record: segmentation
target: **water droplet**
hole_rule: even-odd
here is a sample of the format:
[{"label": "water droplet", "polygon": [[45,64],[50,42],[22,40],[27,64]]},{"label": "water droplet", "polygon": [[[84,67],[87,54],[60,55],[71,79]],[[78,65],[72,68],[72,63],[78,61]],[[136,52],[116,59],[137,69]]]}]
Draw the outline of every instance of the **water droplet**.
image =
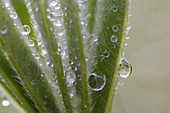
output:
[{"label": "water droplet", "polygon": [[41,57],[37,54],[34,55],[35,59],[39,59]]},{"label": "water droplet", "polygon": [[116,44],[112,44],[112,48],[116,48]]},{"label": "water droplet", "polygon": [[57,2],[55,1],[53,1],[49,4],[54,7],[55,6],[57,5]]},{"label": "water droplet", "polygon": [[117,25],[113,25],[112,30],[115,32],[117,32],[119,29]]},{"label": "water droplet", "polygon": [[2,26],[1,28],[0,26],[0,32],[1,34],[5,34],[9,31],[8,30],[6,26]]},{"label": "water droplet", "polygon": [[112,7],[113,12],[117,12],[118,10],[119,9],[115,6]]},{"label": "water droplet", "polygon": [[89,75],[88,82],[91,89],[95,91],[99,91],[103,89],[106,83],[106,79],[105,75],[101,75],[94,73],[93,73]]},{"label": "water droplet", "polygon": [[31,85],[36,85],[36,84],[35,80],[32,80],[31,83]]},{"label": "water droplet", "polygon": [[8,16],[12,17],[10,18],[17,19],[17,15],[16,12],[14,12]]},{"label": "water droplet", "polygon": [[32,46],[30,47],[34,46],[34,41],[33,40],[29,40],[29,46]]},{"label": "water droplet", "polygon": [[107,50],[103,52],[104,55],[107,59],[110,55],[110,54]]},{"label": "water droplet", "polygon": [[64,34],[64,32],[60,32],[59,31],[58,36],[63,36]]},{"label": "water droplet", "polygon": [[42,78],[44,75],[44,73],[42,73],[41,76]]},{"label": "water droplet", "polygon": [[66,73],[66,80],[69,87],[71,87],[75,81],[76,78],[74,73],[70,71]]},{"label": "water droplet", "polygon": [[117,42],[118,39],[117,38],[115,35],[112,35],[110,38],[111,41],[113,42]]},{"label": "water droplet", "polygon": [[28,25],[24,25],[23,28],[23,33],[24,35],[28,35],[31,31],[30,27]]},{"label": "water droplet", "polygon": [[102,53],[101,58],[101,59],[105,59],[105,57]]},{"label": "water droplet", "polygon": [[47,51],[44,49],[41,51],[43,55],[47,54]]},{"label": "water droplet", "polygon": [[118,75],[122,78],[126,78],[130,75],[132,71],[132,67],[130,63],[124,59],[121,59],[118,69]]},{"label": "water droplet", "polygon": [[5,107],[10,105],[10,101],[5,99],[3,100],[2,101],[2,106],[6,106]]}]

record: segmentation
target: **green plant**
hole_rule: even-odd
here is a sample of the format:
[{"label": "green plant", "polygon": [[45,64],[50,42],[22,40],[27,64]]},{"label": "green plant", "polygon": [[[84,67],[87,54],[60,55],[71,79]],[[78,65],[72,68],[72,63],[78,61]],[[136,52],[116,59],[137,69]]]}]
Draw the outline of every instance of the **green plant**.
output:
[{"label": "green plant", "polygon": [[127,20],[128,0],[118,0],[120,1],[112,0],[0,0],[0,60],[1,86],[3,89],[13,101],[21,112],[36,113],[36,112],[47,113],[82,113],[80,112],[89,113],[106,113],[110,112],[115,90],[117,77],[117,71],[123,47]]}]

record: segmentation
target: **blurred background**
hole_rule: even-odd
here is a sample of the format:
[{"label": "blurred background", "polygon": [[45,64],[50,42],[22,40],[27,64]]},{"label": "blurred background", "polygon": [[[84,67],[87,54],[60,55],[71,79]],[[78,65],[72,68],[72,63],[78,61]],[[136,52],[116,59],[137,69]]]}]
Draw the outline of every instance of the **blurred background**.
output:
[{"label": "blurred background", "polygon": [[[129,33],[130,39],[127,41],[128,45],[126,48],[125,56],[128,61],[132,64],[133,68],[133,72],[128,78],[124,79],[119,79],[119,83],[116,94],[112,109],[112,113],[170,113],[170,0],[131,0],[131,12],[132,16],[130,18],[130,24],[132,28]],[[19,113],[12,105],[8,105],[8,103],[5,98],[0,98],[0,113]],[[4,93],[0,92],[0,97],[4,97]],[[3,99],[5,101],[5,105],[4,103]]]},{"label": "blurred background", "polygon": [[118,88],[115,99],[112,109],[112,113],[170,113],[170,0],[131,0],[131,12],[132,16],[130,18],[130,24],[132,28],[129,33],[130,38],[131,39],[127,41],[128,45],[126,48],[125,56],[128,61],[132,64],[133,68],[132,74],[126,79],[120,79],[119,82]]}]

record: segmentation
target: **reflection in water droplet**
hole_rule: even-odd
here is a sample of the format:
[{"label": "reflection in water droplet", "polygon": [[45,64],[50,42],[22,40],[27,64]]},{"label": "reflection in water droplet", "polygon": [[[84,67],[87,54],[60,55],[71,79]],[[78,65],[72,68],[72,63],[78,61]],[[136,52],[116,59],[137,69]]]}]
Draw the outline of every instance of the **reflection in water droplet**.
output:
[{"label": "reflection in water droplet", "polygon": [[106,79],[105,75],[99,75],[95,73],[93,73],[89,75],[88,82],[91,89],[95,91],[99,91],[103,89],[106,83]]},{"label": "reflection in water droplet", "polygon": [[113,25],[112,30],[115,32],[117,32],[119,29],[117,25]]},{"label": "reflection in water droplet", "polygon": [[10,105],[10,101],[5,99],[6,100],[2,100],[2,106],[6,106],[5,107]]},{"label": "reflection in water droplet", "polygon": [[124,59],[121,59],[121,61],[118,68],[118,75],[122,78],[126,78],[130,75],[132,71],[132,67],[130,63]]},{"label": "reflection in water droplet", "polygon": [[30,27],[28,25],[24,25],[23,28],[23,32],[21,32],[25,35],[28,35],[31,31]]},{"label": "reflection in water droplet", "polygon": [[1,34],[5,34],[9,31],[8,30],[6,26],[2,26],[1,28],[0,26],[0,32]]},{"label": "reflection in water droplet", "polygon": [[117,12],[118,10],[119,9],[115,6],[112,7],[113,12]]},{"label": "reflection in water droplet", "polygon": [[117,38],[115,35],[112,35],[110,38],[111,41],[113,42],[117,42],[118,39]]}]

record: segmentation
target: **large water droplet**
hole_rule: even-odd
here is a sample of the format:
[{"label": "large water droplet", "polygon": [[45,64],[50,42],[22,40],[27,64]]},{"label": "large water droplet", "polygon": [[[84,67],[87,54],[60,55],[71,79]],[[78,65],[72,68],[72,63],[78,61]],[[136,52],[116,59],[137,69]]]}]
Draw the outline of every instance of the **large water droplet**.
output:
[{"label": "large water droplet", "polygon": [[23,28],[23,32],[21,32],[25,35],[28,35],[31,31],[30,27],[28,25],[24,25]]},{"label": "large water droplet", "polygon": [[126,78],[130,75],[132,71],[132,67],[130,63],[124,59],[121,59],[121,61],[118,68],[118,75],[122,78]]},{"label": "large water droplet", "polygon": [[117,42],[118,39],[117,38],[115,35],[112,35],[110,38],[111,41],[113,42]]},{"label": "large water droplet", "polygon": [[2,26],[1,28],[0,26],[0,32],[1,34],[5,34],[9,31],[8,30],[6,26]]},{"label": "large water droplet", "polygon": [[6,106],[5,107],[10,105],[10,101],[5,99],[3,100],[2,101],[2,106]]},{"label": "large water droplet", "polygon": [[88,82],[91,89],[95,91],[99,91],[103,89],[106,83],[106,79],[105,75],[101,75],[94,73],[93,73],[89,75]]}]

